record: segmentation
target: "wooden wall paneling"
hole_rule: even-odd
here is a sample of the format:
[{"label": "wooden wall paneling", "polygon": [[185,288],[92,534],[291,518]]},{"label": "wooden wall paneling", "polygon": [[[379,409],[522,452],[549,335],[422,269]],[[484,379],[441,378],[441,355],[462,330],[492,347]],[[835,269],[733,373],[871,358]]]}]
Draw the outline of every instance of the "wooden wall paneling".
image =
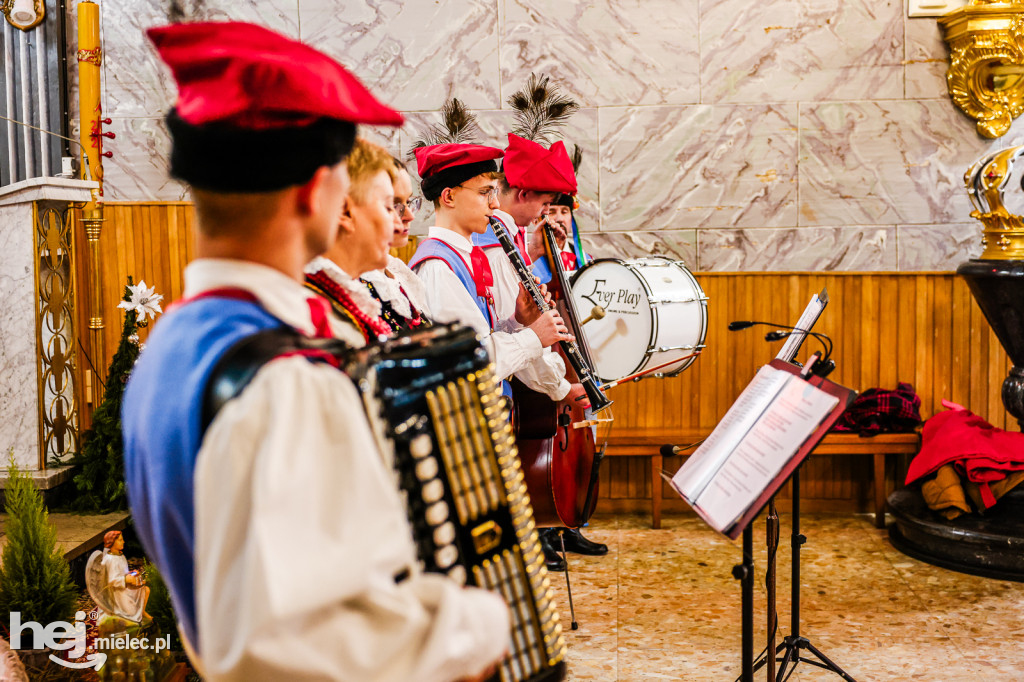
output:
[{"label": "wooden wall paneling", "polygon": [[951,327],[952,311],[952,278],[934,278],[933,327],[934,340],[933,347],[933,370],[931,374],[933,388],[935,392],[935,410],[941,404],[941,400],[951,398],[951,376],[954,369],[952,362],[952,331]]},{"label": "wooden wall paneling", "polygon": [[930,408],[933,402],[933,386],[928,383],[926,379],[931,366],[929,349],[933,340],[931,301],[930,294],[932,287],[932,282],[927,278],[921,278],[915,281],[916,307],[914,321],[916,333],[914,376],[918,394],[922,397],[922,407],[926,409]]},{"label": "wooden wall paneling", "polygon": [[880,317],[879,296],[879,278],[875,276],[867,276],[865,283],[860,289],[859,323],[866,329],[870,331],[868,336],[859,335],[863,340],[859,357],[862,379],[859,385],[864,386],[871,380],[877,386],[881,377],[880,357],[881,349],[881,335],[882,327],[889,327],[889,324],[882,325]]},{"label": "wooden wall paneling", "polygon": [[899,292],[895,309],[896,319],[903,322],[894,324],[896,332],[896,344],[893,350],[896,357],[896,380],[912,383],[916,392],[919,388],[915,372],[916,348],[917,344],[916,325],[908,323],[916,316],[917,306],[916,300],[917,292],[913,280],[901,279],[898,284],[892,287]]},{"label": "wooden wall paneling", "polygon": [[970,404],[970,373],[970,313],[971,297],[968,288],[956,279],[951,280],[952,290],[951,321],[950,386],[950,399],[961,404]]},{"label": "wooden wall paneling", "polygon": [[[962,281],[950,273],[694,273],[709,299],[706,346],[702,357],[678,377],[627,384],[611,390],[616,429],[714,427],[759,366],[776,354],[782,343],[768,344],[762,339],[769,326],[729,333],[727,326],[731,320],[749,319],[783,323],[795,322],[811,294],[828,287],[832,300],[816,328],[834,338],[837,367],[833,379],[860,391],[871,387],[894,388],[897,381],[912,382],[922,399],[922,417],[938,412],[943,397],[961,402],[1000,428],[1019,428],[1007,418],[1000,397],[1001,384],[1009,369],[1006,355]],[[101,238],[106,350],[105,367],[119,340],[121,318],[117,306],[127,274],[156,287],[168,303],[182,296],[182,269],[194,257],[193,212],[189,203],[162,204],[110,204]],[[803,472],[804,494],[812,508],[816,501],[852,508],[870,503],[869,464],[865,458],[812,458]],[[642,459],[611,457],[601,467],[601,495],[621,508],[644,509],[652,485],[660,485]],[[799,353],[802,361],[819,346],[811,339]],[[666,458],[665,469],[673,472],[685,458]],[[675,494],[663,486],[668,509]],[[408,258],[416,247],[412,244],[397,255]],[[84,304],[79,319],[88,324]],[[779,498],[789,497],[788,485]]]},{"label": "wooden wall paneling", "polygon": [[879,290],[878,305],[879,314],[878,322],[879,326],[878,345],[879,358],[878,362],[879,380],[878,385],[883,388],[895,389],[900,377],[899,373],[898,350],[898,335],[899,325],[894,321],[900,319],[898,308],[899,288],[890,284],[888,286],[883,278],[877,278],[876,284]]}]

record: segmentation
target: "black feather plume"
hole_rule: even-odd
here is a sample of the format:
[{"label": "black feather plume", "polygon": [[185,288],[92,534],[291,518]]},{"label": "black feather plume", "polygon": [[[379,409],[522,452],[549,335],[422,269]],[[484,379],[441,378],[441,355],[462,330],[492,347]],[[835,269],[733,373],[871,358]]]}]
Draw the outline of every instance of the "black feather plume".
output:
[{"label": "black feather plume", "polygon": [[574,171],[574,173],[578,173],[581,164],[582,158],[583,153],[581,148],[578,144],[574,144],[573,152],[571,156],[571,160]]},{"label": "black feather plume", "polygon": [[578,110],[579,106],[574,100],[559,91],[559,87],[551,82],[549,76],[531,74],[524,88],[514,93],[507,99],[507,103],[516,111],[516,122],[512,132],[519,136],[539,143],[550,144],[549,136],[565,123],[569,116]]},{"label": "black feather plume", "polygon": [[414,143],[412,149],[440,144],[470,144],[478,142],[479,129],[476,115],[472,112],[457,98],[451,98],[444,103],[441,109],[442,123],[431,125],[421,138]]}]

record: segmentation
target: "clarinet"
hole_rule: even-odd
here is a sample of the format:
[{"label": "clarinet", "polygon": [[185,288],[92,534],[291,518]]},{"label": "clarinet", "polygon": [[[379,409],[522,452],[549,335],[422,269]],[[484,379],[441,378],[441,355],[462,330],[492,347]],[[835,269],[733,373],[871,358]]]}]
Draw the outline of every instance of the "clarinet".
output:
[{"label": "clarinet", "polygon": [[[513,266],[520,281],[542,313],[551,310],[540,289],[533,275],[511,237],[500,220],[492,216],[489,220],[496,236]],[[612,402],[602,391],[592,371],[575,342],[559,341],[560,346],[573,369],[577,374],[590,402],[593,412],[597,413],[610,406]]]}]

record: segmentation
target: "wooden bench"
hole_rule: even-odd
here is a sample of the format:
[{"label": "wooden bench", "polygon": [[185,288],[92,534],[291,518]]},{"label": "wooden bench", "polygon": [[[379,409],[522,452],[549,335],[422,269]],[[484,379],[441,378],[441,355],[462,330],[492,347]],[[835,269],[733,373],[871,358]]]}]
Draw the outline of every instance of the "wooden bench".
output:
[{"label": "wooden bench", "polygon": [[[916,454],[920,446],[920,433],[881,434],[870,437],[861,437],[854,433],[829,433],[810,454],[814,455],[873,455],[873,486],[875,526],[884,529],[887,492],[885,482],[886,455],[903,454]],[[709,431],[688,430],[682,431],[661,431],[648,429],[628,430],[618,430],[613,429],[607,443],[606,456],[638,456],[650,458],[652,489],[651,509],[652,513],[652,528],[661,528],[662,487],[660,483],[664,459],[659,449],[666,444],[684,446],[700,441],[708,435]]]}]

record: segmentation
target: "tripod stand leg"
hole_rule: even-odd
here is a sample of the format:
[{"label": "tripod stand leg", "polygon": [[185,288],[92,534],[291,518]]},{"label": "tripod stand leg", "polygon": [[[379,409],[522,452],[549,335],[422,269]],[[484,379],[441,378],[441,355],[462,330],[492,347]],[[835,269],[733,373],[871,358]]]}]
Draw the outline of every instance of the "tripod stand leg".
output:
[{"label": "tripod stand leg", "polygon": [[805,662],[811,663],[835,673],[848,682],[856,682],[856,680],[827,657],[811,643],[802,637],[801,645],[822,662],[822,665],[804,658]]},{"label": "tripod stand leg", "polygon": [[574,605],[571,589],[569,571],[570,573],[569,564],[567,558],[567,554],[564,543],[564,535],[562,530],[559,530],[559,536],[561,547],[562,558],[566,565],[565,570],[566,584],[571,616],[571,630],[577,630],[579,626],[575,616]]},{"label": "tripod stand leg", "polygon": [[792,637],[786,637],[778,647],[777,653],[782,650],[785,650],[785,655],[781,661],[775,678],[777,682],[781,682],[787,678],[787,669],[790,669],[790,663],[795,670],[795,668],[800,659],[796,645],[792,643]]}]

